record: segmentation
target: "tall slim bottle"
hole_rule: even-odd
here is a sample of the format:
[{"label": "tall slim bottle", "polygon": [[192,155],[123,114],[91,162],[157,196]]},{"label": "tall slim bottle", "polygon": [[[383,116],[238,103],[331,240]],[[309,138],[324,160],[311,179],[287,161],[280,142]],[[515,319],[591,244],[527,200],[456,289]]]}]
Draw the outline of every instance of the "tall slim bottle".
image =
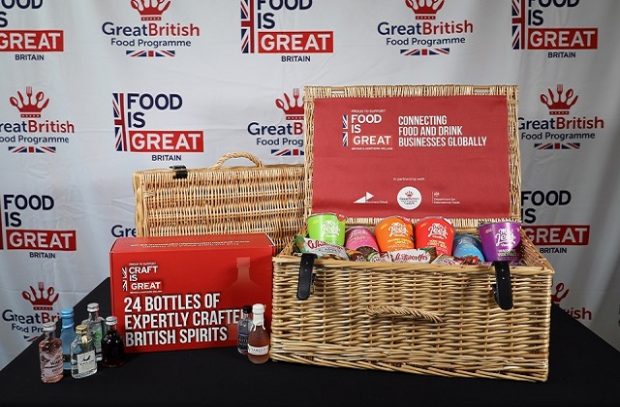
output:
[{"label": "tall slim bottle", "polygon": [[95,349],[96,353],[96,362],[102,361],[101,342],[103,335],[103,318],[99,316],[99,303],[89,303],[87,306],[87,310],[89,314],[89,318],[81,322],[86,325],[94,342]]},{"label": "tall slim bottle", "polygon": [[265,306],[262,304],[254,304],[252,308],[253,317],[252,326],[248,339],[248,357],[251,362],[257,364],[261,364],[266,362],[269,360],[270,336],[264,325],[264,318]]},{"label": "tall slim bottle", "polygon": [[102,340],[102,367],[121,367],[125,362],[125,350],[123,341],[117,330],[117,316],[108,316],[105,320],[107,331]]},{"label": "tall slim bottle", "polygon": [[74,317],[74,313],[73,308],[64,308],[60,311],[62,324],[60,335],[60,339],[62,343],[62,347],[64,370],[66,373],[70,373],[71,369],[71,344],[75,338]]},{"label": "tall slim bottle", "polygon": [[97,373],[96,353],[93,338],[91,337],[87,325],[81,324],[76,327],[76,336],[71,346],[71,359],[72,367],[71,374],[73,378],[83,378],[91,375]]},{"label": "tall slim bottle", "polygon": [[56,326],[55,322],[48,322],[43,324],[44,337],[38,345],[40,362],[41,380],[44,383],[55,383],[59,381],[63,378],[63,360],[61,339],[55,337]]}]

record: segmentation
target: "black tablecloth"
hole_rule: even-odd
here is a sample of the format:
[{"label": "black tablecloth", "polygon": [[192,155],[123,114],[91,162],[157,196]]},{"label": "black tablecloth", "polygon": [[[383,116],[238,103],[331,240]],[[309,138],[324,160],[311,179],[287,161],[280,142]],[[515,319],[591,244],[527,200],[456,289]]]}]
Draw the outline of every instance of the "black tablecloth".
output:
[{"label": "black tablecloth", "polygon": [[[374,405],[439,406],[456,406],[460,405],[525,406],[620,405],[620,373],[620,353],[582,325],[554,306],[552,312],[550,339],[550,368],[548,381],[533,383],[504,380],[453,378],[378,371],[320,367],[271,361],[261,365],[254,365],[232,348],[134,354],[125,366],[115,369],[99,369],[98,374],[82,379],[74,379],[69,376],[55,384],[43,384],[40,380],[36,343],[30,346],[0,372],[0,406],[19,404],[78,405],[169,405],[192,404],[220,406],[233,405],[302,406],[345,405],[368,406]],[[86,303],[94,301],[100,302],[102,316],[110,314],[109,278],[75,306],[75,320],[86,318]]]}]

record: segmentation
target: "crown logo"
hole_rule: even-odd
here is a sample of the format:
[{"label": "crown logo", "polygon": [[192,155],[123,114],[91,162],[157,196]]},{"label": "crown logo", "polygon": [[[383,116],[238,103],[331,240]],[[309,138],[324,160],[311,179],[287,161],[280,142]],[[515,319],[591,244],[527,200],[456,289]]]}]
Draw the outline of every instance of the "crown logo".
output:
[{"label": "crown logo", "polygon": [[417,20],[434,20],[436,17],[436,13],[442,8],[444,4],[444,0],[405,0],[406,5],[413,10],[414,13]]},{"label": "crown logo", "polygon": [[33,309],[36,311],[51,311],[53,308],[53,304],[57,301],[59,294],[54,292],[55,291],[53,287],[50,287],[45,290],[44,282],[38,282],[38,293],[33,286],[29,286],[31,292],[25,291],[22,292],[22,297],[33,305]]},{"label": "crown logo", "polygon": [[303,100],[300,100],[300,90],[297,88],[293,88],[293,102],[290,98],[286,93],[283,94],[284,100],[279,98],[275,100],[276,106],[285,112],[285,116],[286,120],[304,120],[304,111]]},{"label": "crown logo", "polygon": [[406,197],[411,199],[414,195],[414,192],[410,190],[407,190],[405,193]]},{"label": "crown logo", "polygon": [[551,295],[551,299],[554,304],[559,305],[559,304],[568,294],[570,290],[567,287],[565,290],[565,286],[564,283],[559,282],[555,287],[555,293]]},{"label": "crown logo", "polygon": [[554,94],[552,90],[548,88],[549,97],[543,93],[540,97],[541,102],[547,106],[551,115],[565,115],[569,114],[570,108],[575,104],[578,99],[578,96],[574,96],[574,92],[571,88],[563,96],[564,88],[562,84],[558,84],[556,88],[557,94],[557,98]]},{"label": "crown logo", "polygon": [[133,8],[139,12],[142,21],[157,21],[161,20],[161,16],[169,7],[171,3],[170,0],[131,0],[130,4]]},{"label": "crown logo", "polygon": [[26,98],[19,90],[17,93],[19,100],[13,96],[9,98],[10,104],[18,109],[22,118],[40,118],[42,109],[46,108],[49,102],[49,98],[43,101],[45,94],[41,91],[37,92],[33,99],[33,91],[31,86],[27,86],[25,94]]}]

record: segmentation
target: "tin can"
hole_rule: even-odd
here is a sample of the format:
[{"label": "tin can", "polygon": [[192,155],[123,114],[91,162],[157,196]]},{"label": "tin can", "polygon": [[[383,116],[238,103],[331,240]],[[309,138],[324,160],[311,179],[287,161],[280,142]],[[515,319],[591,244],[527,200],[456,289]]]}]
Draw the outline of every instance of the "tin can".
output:
[{"label": "tin can", "polygon": [[520,224],[512,221],[506,221],[504,222],[487,223],[479,226],[479,231],[483,253],[487,261],[507,261],[514,264],[519,262],[521,258],[520,244],[521,240],[520,233]]},{"label": "tin can", "polygon": [[482,248],[481,241],[475,236],[471,234],[461,233],[456,233],[454,240],[454,257],[465,258],[472,256],[477,257],[480,263],[486,261],[482,252]]},{"label": "tin can", "polygon": [[445,254],[448,255],[452,255],[453,242],[455,230],[450,221],[442,217],[426,217],[417,222],[415,226],[415,237],[417,248],[432,247],[436,248],[437,255]]},{"label": "tin can", "polygon": [[344,216],[332,213],[317,213],[309,216],[307,220],[308,235],[310,239],[318,240],[336,245],[343,246],[345,238],[345,225]]},{"label": "tin can", "polygon": [[414,249],[413,234],[413,226],[409,221],[397,216],[393,216],[384,219],[375,226],[375,235],[379,248],[381,252],[387,252],[399,250]]},{"label": "tin can", "polygon": [[361,247],[370,247],[376,251],[380,251],[379,250],[377,243],[373,234],[370,229],[362,226],[358,226],[354,227],[350,227],[346,232],[345,235],[345,248],[353,250],[357,250]]}]

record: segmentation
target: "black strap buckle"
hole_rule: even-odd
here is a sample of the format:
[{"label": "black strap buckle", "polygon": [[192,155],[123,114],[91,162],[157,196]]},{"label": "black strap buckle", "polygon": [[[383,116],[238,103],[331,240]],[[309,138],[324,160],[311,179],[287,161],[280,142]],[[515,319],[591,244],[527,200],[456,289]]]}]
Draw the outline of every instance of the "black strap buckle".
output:
[{"label": "black strap buckle", "polygon": [[173,179],[186,179],[188,176],[188,171],[185,165],[176,165],[174,166],[170,166],[170,167],[174,172]]},{"label": "black strap buckle", "polygon": [[313,272],[313,267],[315,259],[317,258],[317,254],[307,253],[302,253],[301,258],[298,279],[297,298],[300,300],[307,300],[310,296],[312,287],[314,282],[315,276]]},{"label": "black strap buckle", "polygon": [[496,284],[492,285],[494,299],[502,310],[509,310],[513,308],[513,301],[510,269],[509,262],[505,261],[495,261],[493,264],[496,274]]}]

